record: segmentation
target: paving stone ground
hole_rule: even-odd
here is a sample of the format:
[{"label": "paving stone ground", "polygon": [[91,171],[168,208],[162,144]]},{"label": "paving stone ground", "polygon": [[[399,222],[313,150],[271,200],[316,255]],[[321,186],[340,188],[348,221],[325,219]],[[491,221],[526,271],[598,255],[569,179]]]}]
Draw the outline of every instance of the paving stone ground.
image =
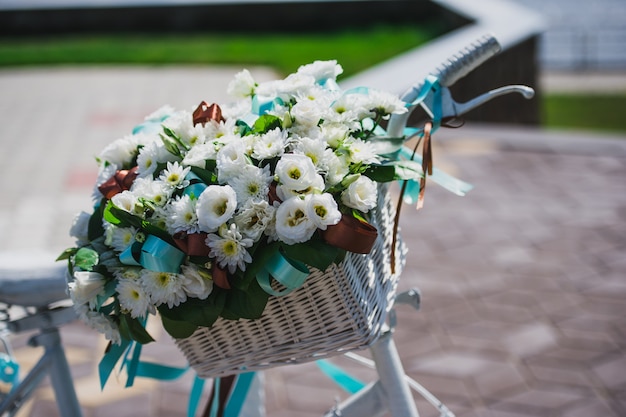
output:
[{"label": "paving stone ground", "polygon": [[[452,195],[432,183],[426,187],[426,207],[418,212],[406,205],[402,210],[402,231],[410,252],[400,289],[418,286],[424,300],[420,313],[401,307],[395,338],[406,372],[435,394],[459,417],[616,417],[626,415],[626,149],[626,138],[580,132],[550,132],[506,126],[475,126],[470,123],[465,128],[436,132],[434,154],[436,166],[475,185],[475,189],[463,198]],[[73,243],[66,234],[76,211],[90,209],[90,193],[96,170],[92,157],[108,142],[125,134],[146,115],[162,104],[193,107],[201,100],[223,101],[226,83],[238,68],[171,68],[86,69],[0,70],[0,171],[0,236],[0,251],[42,249],[55,254]],[[101,337],[77,322],[63,328],[63,337],[85,416],[185,416],[192,373],[175,382],[161,383],[141,378],[132,389],[123,389],[123,381],[111,380],[103,393],[98,387],[96,366],[105,344]],[[313,363],[273,369],[265,373],[268,417],[317,417],[346,395],[326,380]],[[22,416],[58,416],[49,386],[43,387],[25,409]],[[145,358],[182,365],[185,359],[165,337],[160,345],[146,347]],[[17,355],[25,370],[34,362],[33,350],[25,346],[26,334],[13,339]],[[334,361],[364,380],[375,374],[339,358]],[[438,416],[436,410],[416,397],[422,416]],[[251,71],[260,79],[273,77],[271,71],[260,68]]]}]

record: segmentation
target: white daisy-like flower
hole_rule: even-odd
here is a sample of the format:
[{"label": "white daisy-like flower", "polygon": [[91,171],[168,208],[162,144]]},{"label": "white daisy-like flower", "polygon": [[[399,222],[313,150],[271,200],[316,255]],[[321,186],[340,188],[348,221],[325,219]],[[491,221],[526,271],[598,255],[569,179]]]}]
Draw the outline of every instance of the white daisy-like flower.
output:
[{"label": "white daisy-like flower", "polygon": [[347,189],[342,192],[341,198],[342,203],[349,207],[359,210],[365,213],[376,206],[377,202],[377,190],[376,183],[366,176],[360,176],[358,179],[350,184]]},{"label": "white daisy-like flower", "polygon": [[118,167],[119,168],[124,167],[129,165],[137,155],[139,142],[138,143],[139,135],[128,135],[112,142],[103,149],[98,158],[101,161],[105,161]]},{"label": "white daisy-like flower", "polygon": [[325,171],[326,167],[326,158],[329,152],[327,151],[333,152],[327,148],[327,143],[322,140],[304,137],[300,139],[295,147],[295,151],[307,156],[313,163],[318,171]]},{"label": "white daisy-like flower", "polygon": [[189,111],[178,111],[172,115],[163,122],[164,126],[172,130],[178,137],[181,141],[190,146],[192,146],[198,143],[203,143],[205,139],[204,132],[202,125],[194,125],[192,113]]},{"label": "white daisy-like flower", "polygon": [[139,177],[152,177],[159,163],[173,162],[177,158],[164,147],[161,143],[156,142],[152,142],[141,148],[141,149],[137,158],[138,174]]},{"label": "white daisy-like flower", "polygon": [[307,205],[304,198],[297,196],[284,201],[278,208],[276,212],[276,221],[275,225],[278,238],[285,243],[290,244],[305,242],[309,240],[317,228],[316,224],[307,215]]},{"label": "white daisy-like flower", "polygon": [[189,166],[195,166],[204,169],[206,168],[206,160],[215,160],[217,157],[217,152],[220,147],[214,141],[209,141],[202,144],[197,145],[190,149],[185,156],[182,161],[184,165]]},{"label": "white daisy-like flower", "polygon": [[246,263],[252,262],[252,258],[246,249],[254,244],[252,239],[243,237],[234,223],[229,226],[223,225],[219,230],[219,234],[210,233],[206,240],[206,244],[211,248],[209,256],[214,257],[222,268],[228,267],[228,270],[233,274],[237,268],[244,272],[246,268]]},{"label": "white daisy-like flower", "polygon": [[85,245],[89,242],[88,235],[88,226],[92,215],[84,211],[81,211],[75,216],[70,229],[69,234],[72,237],[76,239],[76,245],[80,247]]},{"label": "white daisy-like flower", "polygon": [[328,123],[324,122],[320,127],[320,131],[319,136],[324,139],[331,148],[336,149],[340,147],[349,135],[349,131],[348,127],[342,124],[336,123]]},{"label": "white daisy-like flower", "polygon": [[196,212],[196,200],[191,198],[187,195],[183,195],[173,200],[167,207],[168,212],[167,221],[167,229],[170,234],[174,234],[183,231],[189,233],[195,233],[199,231],[198,222],[198,218]]},{"label": "white daisy-like flower", "polygon": [[221,183],[226,183],[231,178],[239,174],[240,171],[247,165],[249,165],[249,160],[247,157],[247,150],[243,141],[239,140],[234,141],[230,141],[218,151],[216,162],[218,174],[218,181]]},{"label": "white daisy-like flower", "polygon": [[227,94],[234,97],[239,98],[243,98],[252,96],[254,94],[257,84],[250,72],[246,68],[235,75],[232,81],[228,84],[227,89]]},{"label": "white daisy-like flower", "polygon": [[297,124],[307,128],[317,126],[321,120],[325,118],[329,111],[330,102],[322,98],[316,99],[313,97],[303,97],[292,107],[291,114]]},{"label": "white daisy-like flower", "polygon": [[189,181],[185,179],[186,175],[190,172],[191,167],[185,167],[176,161],[174,162],[167,162],[167,167],[161,174],[159,179],[172,188],[182,188],[186,187],[189,183]]},{"label": "white daisy-like flower", "polygon": [[254,141],[252,149],[252,157],[258,160],[262,160],[271,159],[283,155],[286,145],[287,135],[287,131],[276,128],[260,136],[254,137]]},{"label": "white daisy-like flower", "polygon": [[374,89],[369,89],[367,96],[372,104],[367,105],[371,109],[381,115],[400,114],[406,113],[408,110],[404,103],[397,95],[387,92]]},{"label": "white daisy-like flower", "polygon": [[263,97],[278,97],[282,99],[286,102],[300,94],[306,94],[310,89],[314,87],[316,79],[311,75],[294,73],[289,75],[284,79],[265,82],[258,85],[255,91],[258,96]]},{"label": "white daisy-like flower", "polygon": [[311,219],[319,229],[326,230],[327,226],[337,224],[341,219],[342,215],[338,208],[337,204],[332,195],[328,193],[322,194],[313,194],[307,195],[305,199],[306,205],[306,211],[307,217]]},{"label": "white daisy-like flower", "polygon": [[329,113],[329,119],[346,125],[353,121],[359,121],[374,115],[370,107],[370,103],[365,94],[356,94],[345,94],[338,98],[331,106],[332,112]]},{"label": "white daisy-like flower", "polygon": [[205,270],[198,268],[195,264],[181,265],[182,274],[184,278],[183,289],[186,292],[188,296],[204,300],[210,295],[213,289],[213,281],[211,275]]},{"label": "white daisy-like flower", "polygon": [[264,200],[268,198],[269,186],[273,179],[268,165],[267,167],[261,168],[251,165],[246,165],[238,175],[231,179],[228,183],[236,193],[237,203],[240,205],[249,200]]},{"label": "white daisy-like flower", "polygon": [[171,197],[172,193],[174,190],[161,180],[153,180],[149,178],[137,178],[134,182],[131,191],[137,199],[145,199],[161,207],[165,205]]},{"label": "white daisy-like flower", "polygon": [[262,235],[274,221],[276,209],[265,200],[247,200],[234,217],[234,221],[240,231],[245,237],[250,238],[254,241],[258,241]]},{"label": "white daisy-like flower", "polygon": [[115,250],[119,252],[123,252],[125,250],[135,242],[135,237],[137,233],[137,229],[133,227],[129,227],[125,228],[119,227],[109,224],[107,224],[106,229],[106,235],[105,244],[111,247]]},{"label": "white daisy-like flower", "polygon": [[312,63],[300,66],[297,71],[298,73],[308,75],[313,77],[318,82],[328,80],[336,80],[337,76],[343,73],[343,69],[341,65],[338,64],[336,60],[320,61],[319,60]]},{"label": "white daisy-like flower", "polygon": [[92,328],[100,333],[104,334],[105,338],[115,344],[120,345],[121,343],[121,336],[118,325],[108,316],[102,314],[94,311],[87,311],[83,317],[83,320]]},{"label": "white daisy-like flower", "polygon": [[198,220],[198,224],[201,231],[208,232],[214,232],[223,224],[227,222],[233,215],[237,207],[237,196],[233,188],[228,185],[209,185],[200,195],[196,204],[196,212]]},{"label": "white daisy-like flower", "polygon": [[371,142],[364,141],[357,138],[350,138],[344,141],[343,148],[348,151],[350,160],[353,163],[357,163],[372,164],[380,162],[380,158],[376,152],[376,146]]},{"label": "white daisy-like flower", "polygon": [[94,308],[97,303],[97,296],[103,292],[106,281],[105,277],[100,273],[88,271],[74,271],[74,280],[68,283],[69,294],[74,304],[87,304],[90,308]]},{"label": "white daisy-like flower", "polygon": [[141,276],[141,270],[144,268],[137,266],[126,266],[122,267],[114,268],[113,272],[114,276],[118,279],[125,280],[133,280],[138,281]]},{"label": "white daisy-like flower", "polygon": [[150,298],[142,286],[140,281],[136,280],[121,279],[117,281],[116,290],[118,294],[118,300],[122,309],[127,310],[133,318],[145,318],[150,311]]},{"label": "white daisy-like flower", "polygon": [[169,308],[176,306],[186,301],[187,296],[183,288],[184,280],[184,276],[173,273],[154,271],[143,269],[141,273],[141,283],[149,297],[151,303],[157,307],[166,303]]}]

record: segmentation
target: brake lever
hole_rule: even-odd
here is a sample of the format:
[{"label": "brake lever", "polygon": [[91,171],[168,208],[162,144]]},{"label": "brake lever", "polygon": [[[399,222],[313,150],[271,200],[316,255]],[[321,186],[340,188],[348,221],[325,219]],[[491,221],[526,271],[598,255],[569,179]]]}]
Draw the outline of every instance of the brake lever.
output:
[{"label": "brake lever", "polygon": [[531,99],[534,95],[534,90],[530,87],[523,85],[510,85],[494,89],[489,91],[464,103],[458,103],[453,99],[449,90],[447,87],[442,88],[441,94],[442,104],[442,119],[456,118],[476,108],[497,97],[508,94],[517,93],[521,94],[526,99]]}]

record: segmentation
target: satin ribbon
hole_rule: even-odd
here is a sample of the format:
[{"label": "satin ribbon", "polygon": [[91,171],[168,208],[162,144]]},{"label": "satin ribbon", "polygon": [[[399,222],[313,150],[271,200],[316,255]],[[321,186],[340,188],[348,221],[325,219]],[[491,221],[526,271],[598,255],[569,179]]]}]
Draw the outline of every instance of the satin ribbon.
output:
[{"label": "satin ribbon", "polygon": [[278,105],[283,105],[284,101],[278,97],[273,98],[267,97],[261,97],[255,94],[252,99],[251,107],[251,112],[256,115],[262,115],[271,112]]},{"label": "satin ribbon", "polygon": [[136,166],[128,170],[119,170],[108,180],[99,186],[98,185],[98,190],[103,194],[106,199],[110,199],[117,194],[130,189],[134,181],[138,175],[137,171],[138,167]]},{"label": "satin ribbon", "polygon": [[169,117],[169,115],[165,115],[159,118],[148,120],[140,124],[135,126],[132,131],[132,134],[145,133],[151,134],[152,133],[158,133],[161,129],[161,123]]},{"label": "satin ribbon", "polygon": [[203,100],[199,105],[194,111],[192,115],[193,121],[194,126],[198,124],[202,124],[204,126],[207,122],[212,121],[220,122],[224,121],[222,114],[221,108],[215,103],[209,105]]},{"label": "satin ribbon", "polygon": [[178,232],[173,235],[173,238],[178,248],[188,255],[192,256],[209,257],[210,248],[206,244],[207,233],[202,232],[194,233]]},{"label": "satin ribbon", "polygon": [[228,274],[226,270],[218,265],[216,261],[214,261],[211,268],[212,278],[215,285],[221,288],[226,289],[231,289],[230,283],[228,279]]},{"label": "satin ribbon", "polygon": [[181,265],[185,257],[184,252],[159,238],[153,235],[148,235],[143,244],[133,245],[129,247],[119,255],[120,261],[127,265],[142,266],[143,268],[158,272],[179,273]]},{"label": "satin ribbon", "polygon": [[327,229],[321,232],[322,238],[331,245],[351,252],[363,254],[368,254],[371,250],[374,244],[378,234],[377,229],[368,223],[362,221],[350,215],[343,214],[341,220],[335,225],[328,226]]},{"label": "satin ribbon", "polygon": [[[278,296],[283,296],[302,286],[310,272],[307,266],[303,263],[285,257],[278,249],[269,259],[262,269],[256,276],[257,281],[264,291],[271,295]],[[273,278],[286,288],[280,291],[277,291],[271,287],[271,278]]]},{"label": "satin ribbon", "polygon": [[344,370],[338,367],[326,360],[321,359],[316,361],[316,363],[322,372],[337,384],[341,388],[349,394],[355,394],[363,388],[365,387],[365,383],[357,379],[349,374]]}]

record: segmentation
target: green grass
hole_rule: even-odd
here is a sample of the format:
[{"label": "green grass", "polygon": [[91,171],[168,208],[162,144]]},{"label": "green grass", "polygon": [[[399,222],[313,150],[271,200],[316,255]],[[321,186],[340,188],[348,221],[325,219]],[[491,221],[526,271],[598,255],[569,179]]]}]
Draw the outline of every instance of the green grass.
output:
[{"label": "green grass", "polygon": [[626,93],[617,94],[552,94],[544,96],[543,107],[543,123],[547,128],[572,129],[579,129],[622,133],[626,132]]},{"label": "green grass", "polygon": [[344,76],[348,76],[422,44],[444,32],[442,27],[421,25],[381,26],[360,30],[346,30],[335,32],[313,33],[293,33],[217,34],[207,33],[170,35],[164,34],[91,35],[83,36],[49,37],[42,39],[0,39],[0,66],[50,65],[65,64],[204,64],[265,65],[270,66],[286,75],[296,70],[298,66],[316,60],[337,59],[344,68]]}]

